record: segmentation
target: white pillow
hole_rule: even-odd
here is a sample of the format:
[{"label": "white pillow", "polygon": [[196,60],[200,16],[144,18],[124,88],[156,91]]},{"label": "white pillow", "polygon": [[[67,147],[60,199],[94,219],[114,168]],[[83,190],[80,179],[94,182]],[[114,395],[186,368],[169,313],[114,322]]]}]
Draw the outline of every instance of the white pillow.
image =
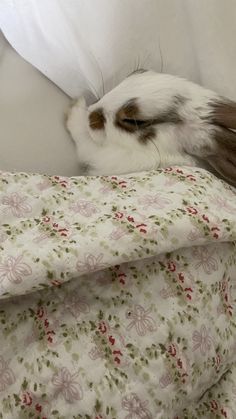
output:
[{"label": "white pillow", "polygon": [[138,66],[152,69],[186,77],[234,99],[236,98],[235,69],[236,64],[235,43],[236,29],[235,25],[236,9],[236,0],[223,1],[219,0],[92,0],[0,0],[0,27],[9,41],[20,54],[72,97],[83,94],[89,102],[94,101],[94,96],[103,96],[103,90],[109,91]]},{"label": "white pillow", "polygon": [[154,0],[25,0],[0,0],[0,27],[9,41],[20,54],[71,96],[77,96],[83,94],[90,103],[97,97],[110,90],[138,66],[142,68],[151,68],[157,71],[161,69],[161,50],[163,57],[163,71],[181,75],[197,81],[199,72],[195,62],[195,54],[191,37],[189,35],[188,15],[179,2],[168,0],[162,2]]},{"label": "white pillow", "polygon": [[43,172],[70,176],[78,173],[77,160],[74,151],[74,145],[64,127],[64,113],[70,100],[64,93],[37,70],[21,58],[11,47],[0,32],[0,147],[0,170],[38,172]]}]

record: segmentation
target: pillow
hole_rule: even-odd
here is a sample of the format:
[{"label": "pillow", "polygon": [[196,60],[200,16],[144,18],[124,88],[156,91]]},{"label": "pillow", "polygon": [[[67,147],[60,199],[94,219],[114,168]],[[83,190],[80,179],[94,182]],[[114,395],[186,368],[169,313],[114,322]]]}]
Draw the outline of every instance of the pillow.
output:
[{"label": "pillow", "polygon": [[93,102],[95,98],[114,88],[119,82],[137,67],[146,68],[182,76],[197,82],[235,100],[236,95],[235,72],[236,57],[235,52],[235,22],[236,4],[234,0],[223,1],[219,0],[198,1],[172,0],[159,1],[155,0],[66,0],[0,0],[0,27],[9,41],[19,53],[41,71],[68,94],[74,97],[83,94],[89,102]]},{"label": "pillow", "polygon": [[127,0],[123,2],[119,0],[67,0],[29,0],[25,1],[11,0],[0,0],[0,27],[9,41],[18,52],[72,97],[83,94],[89,103],[113,88],[124,78],[138,67],[151,68],[160,72],[162,66],[161,51],[163,56],[163,71],[181,75],[198,81],[199,72],[194,60],[194,51],[191,38],[188,31],[188,17],[182,7],[172,0],[167,0],[163,3],[156,0]]},{"label": "pillow", "polygon": [[64,127],[64,113],[69,103],[69,97],[60,90],[37,70],[18,55],[7,42],[0,31],[0,151],[0,169],[10,171],[46,172],[52,174],[58,174],[70,176],[78,174],[77,165],[73,142]]}]

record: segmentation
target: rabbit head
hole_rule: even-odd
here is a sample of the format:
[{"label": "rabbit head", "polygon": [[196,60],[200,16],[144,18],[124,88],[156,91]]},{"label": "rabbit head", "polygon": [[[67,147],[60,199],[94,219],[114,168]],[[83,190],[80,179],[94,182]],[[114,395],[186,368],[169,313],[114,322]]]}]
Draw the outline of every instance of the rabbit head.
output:
[{"label": "rabbit head", "polygon": [[87,108],[83,99],[79,100],[71,110],[68,120],[68,128],[77,145],[78,151],[78,156],[83,168],[87,167],[87,173],[96,175],[121,174],[155,169],[175,165],[203,166],[208,165],[231,183],[236,184],[236,135],[233,130],[236,129],[236,103],[224,98],[217,94],[198,85],[183,79],[169,75],[156,73],[152,71],[138,71],[128,77],[120,84],[96,103]]}]

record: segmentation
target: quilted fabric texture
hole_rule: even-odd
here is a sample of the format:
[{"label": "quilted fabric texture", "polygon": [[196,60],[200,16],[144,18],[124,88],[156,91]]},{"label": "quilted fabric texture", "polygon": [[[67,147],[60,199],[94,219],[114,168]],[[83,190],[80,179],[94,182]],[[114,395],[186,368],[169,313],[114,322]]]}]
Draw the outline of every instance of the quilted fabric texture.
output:
[{"label": "quilted fabric texture", "polygon": [[236,325],[235,320],[236,278],[236,209],[235,190],[204,170],[174,167],[154,172],[122,177],[91,177],[65,178],[40,175],[1,173],[0,196],[1,225],[0,238],[0,292],[1,296],[0,319],[0,393],[2,418],[41,418],[132,419],[235,418],[236,390]]}]

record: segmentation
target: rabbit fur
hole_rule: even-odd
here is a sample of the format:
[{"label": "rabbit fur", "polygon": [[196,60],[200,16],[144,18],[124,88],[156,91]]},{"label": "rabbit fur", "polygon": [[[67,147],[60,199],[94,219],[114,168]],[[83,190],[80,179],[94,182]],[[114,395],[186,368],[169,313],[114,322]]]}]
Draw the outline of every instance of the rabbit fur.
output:
[{"label": "rabbit fur", "polygon": [[130,75],[122,82],[93,105],[87,107],[83,97],[79,98],[70,108],[67,117],[67,127],[76,145],[80,170],[80,174],[93,175],[106,175],[123,174],[151,170],[175,165],[184,166],[209,167],[230,183],[236,186],[236,130],[236,103],[214,92],[194,83],[181,78],[152,71],[139,70]]}]

